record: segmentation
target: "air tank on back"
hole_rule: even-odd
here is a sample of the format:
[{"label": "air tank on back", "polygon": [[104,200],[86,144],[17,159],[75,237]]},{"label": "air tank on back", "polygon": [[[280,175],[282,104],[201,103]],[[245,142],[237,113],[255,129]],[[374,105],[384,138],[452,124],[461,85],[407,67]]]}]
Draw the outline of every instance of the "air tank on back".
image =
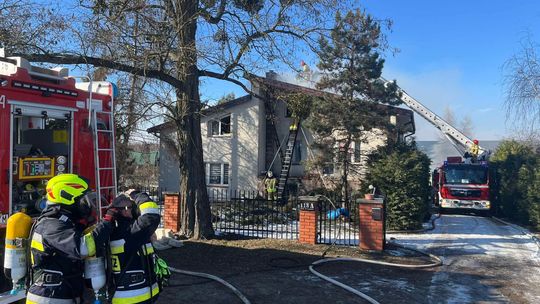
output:
[{"label": "air tank on back", "polygon": [[27,250],[29,235],[32,223],[31,217],[24,213],[18,212],[9,217],[7,221],[5,245],[4,268],[4,272],[7,278],[11,279],[13,284],[12,294],[16,294],[20,290],[24,288],[24,282],[22,279],[26,276],[27,268]]}]

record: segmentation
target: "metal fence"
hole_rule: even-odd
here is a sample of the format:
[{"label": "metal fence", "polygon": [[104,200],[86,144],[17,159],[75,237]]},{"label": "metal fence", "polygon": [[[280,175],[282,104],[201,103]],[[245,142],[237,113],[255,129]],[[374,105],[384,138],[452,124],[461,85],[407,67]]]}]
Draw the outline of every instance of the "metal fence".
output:
[{"label": "metal fence", "polygon": [[269,201],[260,197],[254,192],[237,191],[232,193],[218,192],[214,193],[219,195],[211,196],[212,223],[217,234],[223,233],[240,235],[252,237],[284,239],[298,239],[298,209],[296,200],[290,200],[286,203],[275,201]]},{"label": "metal fence", "polygon": [[319,204],[318,229],[317,238],[317,242],[323,244],[332,244],[352,246],[357,246],[359,243],[359,219],[358,204],[336,200],[327,197],[323,197]]},{"label": "metal fence", "polygon": [[[286,201],[268,201],[256,191],[231,191],[224,189],[210,189],[208,193],[210,201],[213,227],[217,234],[233,234],[251,237],[285,239],[298,239],[299,223],[298,196],[289,197]],[[359,220],[358,203],[344,202],[331,196],[323,196],[319,203],[319,215],[317,221],[317,243],[326,244],[333,244],[351,246],[359,246]],[[163,219],[164,207],[164,195],[165,189],[159,188],[141,188],[137,190],[147,192],[158,204]],[[159,227],[164,227],[162,221]]]}]

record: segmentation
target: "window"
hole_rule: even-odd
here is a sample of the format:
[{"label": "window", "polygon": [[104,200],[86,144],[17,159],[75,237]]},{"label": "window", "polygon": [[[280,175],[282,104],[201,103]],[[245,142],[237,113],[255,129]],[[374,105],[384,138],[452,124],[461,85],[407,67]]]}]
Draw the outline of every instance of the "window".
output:
[{"label": "window", "polygon": [[286,117],[292,117],[292,112],[286,104],[285,118]]},{"label": "window", "polygon": [[323,175],[333,175],[334,173],[334,165],[332,164],[328,164],[323,167]]},{"label": "window", "polygon": [[353,146],[354,144],[353,157],[352,162],[353,162],[357,163],[361,161],[361,154],[360,145],[360,141],[354,141]]},{"label": "window", "polygon": [[207,126],[208,128],[208,136],[214,136],[229,135],[231,132],[231,117],[232,116],[228,115],[218,120],[213,120],[209,121]]},{"label": "window", "polygon": [[208,184],[217,185],[228,185],[229,183],[229,164],[211,163],[207,164],[206,165],[208,173]]},{"label": "window", "polygon": [[295,145],[294,152],[292,158],[292,163],[299,164],[302,160],[302,142],[301,140],[297,140]]}]

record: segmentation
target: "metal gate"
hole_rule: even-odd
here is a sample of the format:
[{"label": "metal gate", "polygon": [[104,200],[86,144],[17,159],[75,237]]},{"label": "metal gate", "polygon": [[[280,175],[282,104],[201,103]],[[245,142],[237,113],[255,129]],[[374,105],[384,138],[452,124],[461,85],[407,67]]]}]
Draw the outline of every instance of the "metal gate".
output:
[{"label": "metal gate", "polygon": [[319,208],[317,228],[317,242],[321,244],[333,244],[351,246],[359,246],[359,219],[358,204],[349,201],[345,202],[341,201],[334,202],[327,198],[325,198],[319,202]]}]

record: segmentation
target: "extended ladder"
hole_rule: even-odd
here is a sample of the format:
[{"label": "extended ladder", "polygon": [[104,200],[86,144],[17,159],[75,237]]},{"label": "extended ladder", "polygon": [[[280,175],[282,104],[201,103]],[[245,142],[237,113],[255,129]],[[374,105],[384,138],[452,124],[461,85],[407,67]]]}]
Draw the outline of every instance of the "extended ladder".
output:
[{"label": "extended ladder", "polygon": [[[115,143],[115,136],[114,115],[113,111],[114,107],[114,98],[112,93],[110,111],[104,111],[102,107],[98,109],[94,109],[92,106],[92,90],[90,90],[89,114],[91,115],[91,126],[94,143],[94,154],[95,172],[97,199],[100,205],[99,212],[99,216],[101,219],[101,214],[103,193],[106,193],[106,197],[109,199],[116,197],[117,193],[117,175],[116,166]],[[106,124],[100,124],[98,120],[98,114],[104,114],[108,119],[109,124],[108,129]],[[109,180],[112,181],[108,184],[103,184],[102,175],[109,175]],[[104,137],[107,138],[104,145],[100,145],[100,138]],[[100,134],[106,135],[100,137]]]},{"label": "extended ladder", "polygon": [[286,186],[290,171],[292,160],[293,155],[299,128],[300,128],[300,123],[299,121],[295,124],[291,125],[289,132],[286,150],[284,156],[282,160],[282,167],[278,182],[277,188],[277,192],[278,200],[281,200],[283,198]]}]

